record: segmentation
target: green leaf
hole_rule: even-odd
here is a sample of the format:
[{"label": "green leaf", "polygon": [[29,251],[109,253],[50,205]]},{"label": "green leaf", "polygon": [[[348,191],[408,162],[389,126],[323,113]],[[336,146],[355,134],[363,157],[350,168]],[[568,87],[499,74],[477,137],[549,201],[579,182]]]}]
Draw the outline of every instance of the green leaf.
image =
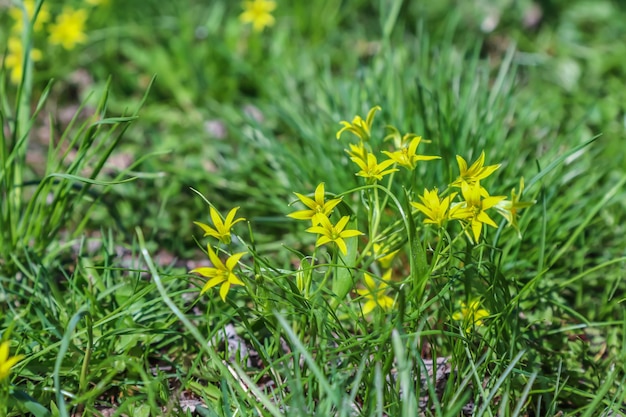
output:
[{"label": "green leaf", "polygon": [[18,401],[19,404],[26,409],[36,417],[50,417],[51,415],[50,411],[40,404],[33,398],[23,391],[17,390],[12,393],[13,398]]}]

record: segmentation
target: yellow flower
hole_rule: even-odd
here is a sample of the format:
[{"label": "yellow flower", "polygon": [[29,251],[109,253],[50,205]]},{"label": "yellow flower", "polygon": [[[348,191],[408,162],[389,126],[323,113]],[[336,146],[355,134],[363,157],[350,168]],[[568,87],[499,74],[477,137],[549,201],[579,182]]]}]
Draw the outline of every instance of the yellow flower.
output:
[{"label": "yellow flower", "polygon": [[344,239],[357,236],[364,234],[357,230],[344,230],[349,220],[349,216],[343,216],[336,225],[332,225],[327,216],[319,216],[320,225],[309,228],[305,230],[310,233],[315,233],[320,235],[316,242],[316,248],[330,242],[334,242],[343,254],[347,256],[347,247]]},{"label": "yellow flower", "polygon": [[395,256],[399,253],[399,249],[391,252],[388,251],[388,248],[380,244],[374,243],[373,248],[374,253],[377,261],[383,269],[388,269],[391,265]]},{"label": "yellow flower", "polygon": [[239,17],[241,21],[245,24],[251,23],[254,31],[260,32],[266,27],[272,26],[274,24],[275,20],[271,13],[276,7],[276,2],[271,0],[253,0],[249,1],[244,1],[243,6],[244,10]]},{"label": "yellow flower", "polygon": [[232,284],[233,285],[246,285],[234,274],[233,270],[241,258],[246,252],[237,253],[229,257],[224,264],[213,250],[209,244],[207,248],[208,255],[214,267],[202,267],[191,270],[190,273],[197,273],[209,279],[203,287],[200,294],[202,295],[211,288],[221,284],[220,291],[220,296],[224,302]]},{"label": "yellow flower", "polygon": [[468,306],[465,302],[461,302],[461,310],[456,312],[452,315],[452,319],[456,321],[463,321],[463,326],[467,334],[475,327],[479,327],[483,325],[483,319],[491,314],[487,310],[480,308],[480,304],[478,300],[471,300]]},{"label": "yellow flower", "polygon": [[400,133],[394,126],[388,126],[393,132],[384,139],[386,140],[390,138],[394,139],[395,146],[400,149],[393,152],[383,151],[383,153],[400,165],[410,170],[414,170],[418,161],[425,161],[437,159],[441,158],[438,156],[429,156],[416,154],[417,148],[423,137],[410,133],[406,134],[400,139]]},{"label": "yellow flower", "polygon": [[16,365],[24,356],[22,355],[17,355],[9,358],[9,341],[5,341],[0,344],[0,381],[2,381],[8,377],[10,373],[12,367]]},{"label": "yellow flower", "polygon": [[204,236],[211,236],[216,238],[226,245],[230,244],[231,240],[231,230],[234,224],[245,220],[244,218],[240,218],[233,220],[239,207],[236,207],[230,210],[223,222],[219,213],[212,207],[210,207],[210,216],[214,226],[214,228],[200,222],[193,222],[203,229],[205,233]]},{"label": "yellow flower", "polygon": [[427,217],[423,223],[436,225],[440,227],[447,221],[451,219],[462,219],[467,217],[469,213],[466,209],[464,209],[462,204],[455,204],[451,203],[457,193],[453,193],[446,197],[442,198],[439,197],[437,187],[431,191],[426,190],[425,188],[423,196],[418,196],[422,203],[415,202],[411,202],[411,205],[420,211]]},{"label": "yellow flower", "polygon": [[60,45],[64,48],[70,50],[80,43],[84,43],[87,39],[84,27],[88,16],[87,11],[83,9],[75,10],[69,7],[65,7],[62,13],[57,16],[55,23],[51,25],[49,29],[50,35],[49,40],[52,45]]},{"label": "yellow flower", "polygon": [[[12,29],[15,32],[22,32],[24,19],[22,8],[13,6],[8,12],[14,21]],[[50,20],[50,15],[48,6],[45,2],[40,9],[33,26],[34,31],[38,31],[42,29],[44,24]],[[29,21],[32,21],[35,11],[35,0],[24,0],[23,3],[24,11],[25,9]]]},{"label": "yellow flower", "polygon": [[327,218],[331,213],[334,208],[341,200],[341,198],[333,199],[326,202],[324,200],[325,192],[324,187],[324,183],[320,183],[316,188],[314,196],[314,200],[304,195],[298,193],[294,193],[304,205],[308,207],[308,210],[302,210],[286,215],[289,217],[300,220],[311,220],[313,227],[319,224],[322,218]]},{"label": "yellow flower", "polygon": [[520,201],[524,188],[524,179],[520,177],[519,193],[517,193],[515,188],[512,189],[511,194],[511,199],[500,201],[495,207],[498,212],[507,220],[509,226],[512,226],[518,233],[518,235],[521,239],[521,234],[518,223],[518,211],[525,208],[529,207],[535,203],[535,201],[525,201],[527,202]]},{"label": "yellow flower", "polygon": [[345,150],[348,154],[353,162],[356,159],[363,160],[361,161],[366,161],[367,159],[368,152],[365,147],[363,143],[364,142],[359,142],[359,145],[349,144],[349,150],[347,149]]},{"label": "yellow flower", "polygon": [[358,115],[354,117],[351,123],[346,121],[339,122],[344,126],[336,134],[336,138],[339,139],[343,132],[348,131],[352,133],[357,136],[360,140],[366,142],[370,140],[371,136],[371,128],[373,123],[373,119],[376,112],[381,110],[381,106],[375,106],[369,110],[369,111],[365,121]]},{"label": "yellow flower", "polygon": [[361,170],[356,175],[366,178],[368,183],[371,183],[382,180],[382,177],[398,170],[397,168],[388,168],[396,162],[394,160],[390,159],[378,163],[375,155],[368,152],[366,161],[357,157],[352,157],[351,160],[357,164]]},{"label": "yellow flower", "polygon": [[385,293],[388,286],[387,282],[391,281],[391,276],[392,270],[388,270],[383,276],[381,280],[377,282],[368,274],[364,272],[364,281],[366,288],[364,289],[357,289],[357,293],[362,296],[363,296],[366,301],[362,308],[363,314],[366,315],[373,311],[377,306],[385,311],[390,310],[394,304],[394,299],[386,294]]},{"label": "yellow flower", "polygon": [[464,220],[468,221],[471,227],[473,236],[473,241],[477,243],[481,234],[483,223],[492,227],[497,228],[497,224],[493,221],[485,211],[490,208],[493,207],[506,198],[503,196],[487,196],[483,198],[483,192],[487,192],[483,189],[477,181],[473,186],[463,181],[462,186],[462,194],[465,201],[465,205],[467,216]]},{"label": "yellow flower", "polygon": [[[465,183],[471,186],[486,178],[498,169],[502,165],[498,164],[488,166],[484,166],[485,155],[484,150],[478,159],[468,168],[467,163],[461,156],[457,155],[456,157],[460,172],[459,177],[450,186],[461,187],[464,182]],[[485,196],[486,190],[485,189],[481,189],[481,193]]]},{"label": "yellow flower", "polygon": [[[19,84],[23,75],[23,64],[24,52],[22,42],[19,38],[10,37],[8,41],[7,53],[5,57],[4,64],[7,69],[10,69],[10,81],[14,84]],[[41,51],[37,49],[31,49],[30,54],[30,59],[33,61],[39,61],[42,57]]]}]

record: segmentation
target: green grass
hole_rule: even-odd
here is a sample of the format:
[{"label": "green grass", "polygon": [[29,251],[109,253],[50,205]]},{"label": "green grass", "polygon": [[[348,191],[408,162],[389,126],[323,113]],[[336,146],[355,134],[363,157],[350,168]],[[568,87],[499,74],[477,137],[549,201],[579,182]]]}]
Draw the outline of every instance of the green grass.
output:
[{"label": "green grass", "polygon": [[[413,416],[419,411],[432,416],[604,416],[625,414],[626,318],[624,311],[626,169],[623,145],[626,111],[622,85],[626,72],[622,5],[607,1],[539,2],[544,11],[540,23],[529,28],[523,23],[533,3],[501,1],[484,8],[474,2],[453,2],[351,1],[278,2],[275,25],[258,34],[239,22],[240,3],[219,0],[185,5],[117,2],[90,8],[87,42],[70,51],[51,46],[42,32],[26,33],[44,58],[28,65],[21,83],[13,83],[5,60],[0,79],[0,163],[0,338],[10,341],[11,355],[25,355],[0,384],[0,416],[147,415],[234,416],[238,415]],[[456,154],[472,163],[485,150],[487,164],[503,164],[483,184],[492,195],[507,195],[525,177],[524,201],[537,201],[520,213],[521,240],[494,211],[488,211],[497,224],[478,245],[471,244],[456,221],[441,229],[423,224],[424,216],[410,206],[426,188],[444,190],[458,175]],[[335,140],[340,124],[378,105],[369,145],[382,161],[388,124],[423,137],[417,153],[442,156],[440,160],[419,163],[413,173],[402,168],[376,185],[366,184],[344,149],[358,141],[349,132]],[[327,199],[343,197],[330,220],[351,215],[347,228],[360,230],[365,236],[347,239],[346,255],[329,245],[315,249],[316,235],[305,231],[311,225],[285,216],[303,208],[294,192],[309,195],[324,181]],[[366,272],[379,284],[386,269],[370,254],[374,236],[399,252],[392,264],[393,279],[385,293],[395,301],[392,309],[363,314]],[[199,295],[207,279],[188,271],[208,264],[207,242],[226,260],[229,254],[248,252],[234,271],[246,286],[233,286],[224,302],[217,287]],[[229,245],[203,236],[194,221],[212,224],[208,202],[224,215],[234,206],[246,221],[235,225]],[[453,315],[474,298],[490,313],[481,326],[452,319]],[[0,4],[0,46],[4,52],[13,22]],[[479,29],[489,12],[501,22],[492,32]],[[438,359],[440,377],[428,374]],[[60,5],[44,2],[55,17]]]}]

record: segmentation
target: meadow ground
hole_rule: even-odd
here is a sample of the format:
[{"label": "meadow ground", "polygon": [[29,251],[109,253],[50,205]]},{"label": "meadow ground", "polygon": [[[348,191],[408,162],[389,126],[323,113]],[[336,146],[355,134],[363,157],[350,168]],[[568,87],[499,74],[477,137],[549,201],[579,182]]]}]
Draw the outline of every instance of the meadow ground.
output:
[{"label": "meadow ground", "polygon": [[626,8],[619,2],[604,0],[481,1],[315,0],[309,2],[212,0],[183,2],[98,0],[0,1],[0,123],[0,416],[72,416],[248,416],[626,416],[626,329],[625,302],[626,132]]}]

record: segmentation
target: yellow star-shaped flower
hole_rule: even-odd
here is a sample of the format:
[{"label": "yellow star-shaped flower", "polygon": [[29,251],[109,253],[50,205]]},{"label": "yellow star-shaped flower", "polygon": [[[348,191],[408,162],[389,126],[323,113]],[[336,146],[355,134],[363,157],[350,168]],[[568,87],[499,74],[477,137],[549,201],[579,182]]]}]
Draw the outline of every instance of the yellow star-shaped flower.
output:
[{"label": "yellow star-shaped flower", "polygon": [[329,219],[325,216],[319,217],[320,223],[318,226],[314,226],[306,229],[307,232],[319,234],[319,236],[316,242],[316,247],[332,242],[334,242],[343,254],[347,256],[347,246],[344,239],[357,236],[364,234],[357,230],[344,230],[349,220],[349,216],[344,216],[338,221],[336,225],[332,225]]},{"label": "yellow star-shaped flower", "polygon": [[[457,155],[456,157],[460,173],[458,178],[450,185],[456,187],[461,187],[463,183],[465,183],[472,186],[491,175],[494,172],[501,166],[500,164],[484,166],[485,158],[484,150],[477,160],[468,168],[467,163],[461,156]],[[485,194],[487,190],[481,189],[481,193]]]},{"label": "yellow star-shaped flower", "polygon": [[194,223],[203,229],[205,233],[204,236],[211,236],[218,239],[225,244],[230,244],[231,240],[231,229],[236,223],[246,220],[243,218],[234,219],[237,211],[240,207],[236,207],[230,210],[223,222],[219,213],[212,207],[210,207],[210,216],[213,223],[214,227],[196,221]]},{"label": "yellow star-shaped flower", "polygon": [[364,297],[365,302],[362,308],[363,314],[366,315],[373,311],[377,307],[387,311],[393,307],[394,303],[394,299],[385,293],[388,286],[387,282],[391,281],[391,276],[392,270],[390,269],[385,273],[380,281],[376,282],[371,275],[365,273],[364,276],[365,289],[357,289],[358,294]]},{"label": "yellow star-shaped flower", "polygon": [[253,30],[257,32],[261,31],[266,27],[272,26],[275,22],[275,19],[271,13],[276,7],[276,2],[271,0],[253,0],[251,1],[244,1],[243,6],[244,10],[239,17],[241,21],[246,24],[252,24]]},{"label": "yellow star-shaped flower", "polygon": [[465,201],[464,209],[467,209],[467,217],[463,219],[468,221],[470,225],[474,242],[478,243],[481,234],[483,223],[497,229],[497,224],[492,220],[486,212],[486,210],[497,205],[507,197],[502,196],[483,196],[486,191],[477,181],[473,186],[464,182],[462,185],[462,194]]},{"label": "yellow star-shaped flower", "polygon": [[425,215],[424,223],[437,225],[439,228],[447,221],[451,219],[462,219],[467,218],[470,213],[459,203],[455,204],[451,202],[458,193],[452,193],[446,197],[440,198],[438,194],[438,189],[436,188],[431,191],[425,189],[424,194],[418,197],[422,203],[414,202],[410,204]]},{"label": "yellow star-shaped flower", "polygon": [[302,194],[294,193],[303,204],[308,207],[308,209],[294,212],[287,215],[289,217],[300,220],[311,220],[313,227],[319,224],[322,218],[327,218],[331,213],[334,208],[341,200],[341,198],[333,199],[325,202],[325,192],[324,183],[320,183],[316,188],[313,199]]},{"label": "yellow star-shaped flower", "polygon": [[485,309],[480,307],[480,302],[477,300],[473,300],[468,303],[461,302],[461,309],[452,315],[452,319],[456,321],[463,321],[463,326],[467,334],[475,327],[479,327],[483,325],[483,319],[489,316],[491,314]]},{"label": "yellow star-shaped flower", "polygon": [[520,201],[524,188],[524,180],[522,176],[520,179],[519,192],[514,187],[511,192],[511,200],[504,200],[497,203],[495,207],[499,214],[501,214],[507,221],[509,226],[512,226],[517,232],[519,237],[521,238],[521,232],[519,228],[518,219],[519,216],[518,211],[525,208],[529,207],[535,203],[535,201]]},{"label": "yellow star-shaped flower", "polygon": [[336,134],[336,138],[339,139],[343,133],[347,131],[352,133],[358,137],[361,141],[366,142],[370,141],[371,135],[371,129],[376,111],[381,111],[381,106],[375,106],[369,110],[368,114],[365,120],[364,120],[358,115],[353,118],[352,122],[342,121],[339,123],[344,126]]},{"label": "yellow star-shaped flower", "polygon": [[191,270],[190,273],[197,273],[209,279],[202,288],[201,295],[214,286],[221,285],[220,290],[220,296],[224,302],[230,289],[231,285],[246,285],[235,274],[233,270],[241,258],[246,252],[237,253],[232,255],[224,262],[221,261],[209,244],[206,250],[213,266],[211,267],[202,267]]},{"label": "yellow star-shaped flower", "polygon": [[83,9],[74,10],[72,7],[65,7],[62,12],[57,17],[54,24],[50,25],[49,30],[50,33],[49,42],[54,45],[60,45],[67,50],[71,50],[78,44],[86,42],[87,36],[85,33],[85,26],[88,16],[87,11]]},{"label": "yellow star-shaped flower", "polygon": [[351,160],[358,165],[361,170],[355,175],[364,177],[368,183],[373,183],[382,180],[382,177],[398,170],[397,168],[389,168],[396,162],[392,159],[388,159],[378,163],[376,156],[371,153],[367,153],[366,159],[361,159],[357,157],[352,157]]}]

